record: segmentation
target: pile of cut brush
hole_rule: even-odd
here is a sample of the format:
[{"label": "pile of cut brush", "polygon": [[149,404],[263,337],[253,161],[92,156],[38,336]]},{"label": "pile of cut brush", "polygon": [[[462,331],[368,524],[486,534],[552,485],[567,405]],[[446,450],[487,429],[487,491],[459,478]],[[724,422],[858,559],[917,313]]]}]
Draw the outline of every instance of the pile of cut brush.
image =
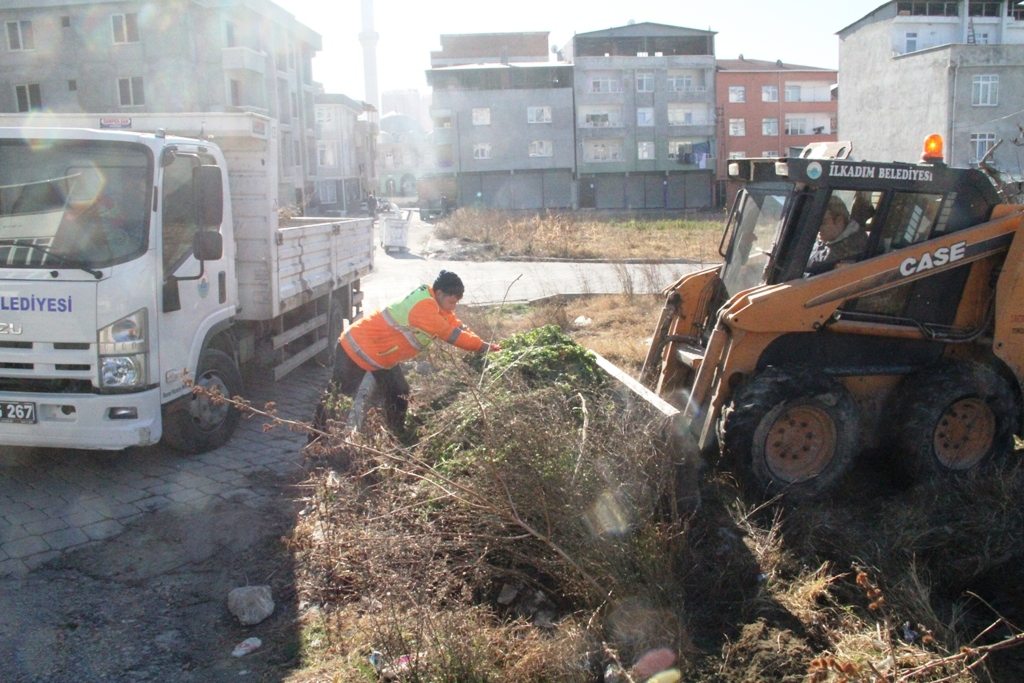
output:
[{"label": "pile of cut brush", "polygon": [[704,484],[704,507],[681,515],[672,503],[677,465],[661,445],[661,417],[621,400],[587,351],[551,325],[507,338],[501,352],[480,358],[436,347],[409,377],[413,390],[412,432],[397,440],[372,423],[357,436],[338,428],[313,456],[308,504],[293,536],[304,628],[303,667],[292,680],[527,681],[816,680],[977,680],[1022,674],[1021,661],[1013,658],[1024,601],[994,589],[1007,575],[1022,580],[1024,474],[1019,466],[985,479],[941,483],[864,502],[864,495],[787,509],[776,500],[748,507],[726,475],[712,475]]}]

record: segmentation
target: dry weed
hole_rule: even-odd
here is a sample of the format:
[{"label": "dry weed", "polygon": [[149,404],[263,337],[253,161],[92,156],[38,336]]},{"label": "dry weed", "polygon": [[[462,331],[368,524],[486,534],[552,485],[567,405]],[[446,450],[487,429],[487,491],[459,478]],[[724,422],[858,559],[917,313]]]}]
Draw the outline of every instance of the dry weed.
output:
[{"label": "dry weed", "polygon": [[720,212],[686,215],[670,218],[640,218],[572,213],[545,212],[536,214],[509,213],[493,210],[462,208],[435,226],[435,233],[443,239],[457,239],[479,247],[477,251],[481,258],[506,257],[546,257],[576,259],[677,259],[705,263],[719,262],[718,246],[724,225],[724,215]]}]

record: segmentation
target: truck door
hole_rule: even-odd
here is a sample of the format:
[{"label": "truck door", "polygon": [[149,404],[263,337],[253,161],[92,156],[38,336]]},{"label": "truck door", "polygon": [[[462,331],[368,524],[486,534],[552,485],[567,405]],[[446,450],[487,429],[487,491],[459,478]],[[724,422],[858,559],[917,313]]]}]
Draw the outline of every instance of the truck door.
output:
[{"label": "truck door", "polygon": [[229,307],[227,292],[227,251],[217,260],[201,262],[193,255],[194,240],[199,228],[198,194],[194,187],[194,171],[202,164],[214,161],[195,154],[176,153],[163,161],[161,193],[159,200],[161,216],[161,254],[163,293],[159,324],[159,356],[164,402],[185,393],[187,389],[182,382],[181,370],[186,368],[195,373],[194,361],[198,354],[206,332],[216,319],[226,317],[225,309]]}]

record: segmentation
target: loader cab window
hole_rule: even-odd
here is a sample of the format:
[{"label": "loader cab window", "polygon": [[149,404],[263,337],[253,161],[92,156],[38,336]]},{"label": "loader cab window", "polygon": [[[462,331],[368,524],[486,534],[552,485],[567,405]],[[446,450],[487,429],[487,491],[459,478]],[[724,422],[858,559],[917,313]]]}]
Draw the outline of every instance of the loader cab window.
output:
[{"label": "loader cab window", "polygon": [[[956,197],[955,193],[951,193],[944,204],[942,194],[897,192],[892,195],[883,223],[879,228],[880,237],[876,253],[889,253],[949,232],[950,223],[948,218]],[[843,306],[843,310],[897,317],[910,316],[922,322],[939,322],[936,317],[946,299],[942,292],[955,293],[962,287],[962,276],[954,271],[937,277],[910,283],[854,300]]]},{"label": "loader cab window", "polygon": [[725,254],[725,263],[722,273],[722,281],[728,296],[732,296],[741,291],[764,283],[766,274],[782,220],[787,199],[793,190],[790,183],[766,183],[757,185],[748,185],[738,197],[727,227],[728,247]]},{"label": "loader cab window", "polygon": [[835,190],[827,198],[814,242],[804,270],[806,277],[833,270],[838,267],[859,261],[871,254],[872,235],[876,229],[875,218],[882,194],[878,192],[845,190]]}]

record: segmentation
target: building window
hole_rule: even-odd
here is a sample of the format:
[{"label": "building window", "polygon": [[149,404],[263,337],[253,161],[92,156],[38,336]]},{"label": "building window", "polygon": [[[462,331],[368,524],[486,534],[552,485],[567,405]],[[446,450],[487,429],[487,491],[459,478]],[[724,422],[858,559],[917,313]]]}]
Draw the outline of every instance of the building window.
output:
[{"label": "building window", "polygon": [[70,28],[71,24],[70,16],[66,15],[61,16],[61,28]]},{"label": "building window", "polygon": [[999,88],[999,75],[977,75],[973,77],[972,90],[972,106],[994,106],[998,105]]},{"label": "building window", "polygon": [[118,87],[120,102],[121,106],[136,106],[145,104],[143,82],[143,77],[118,78]]},{"label": "building window", "polygon": [[764,151],[762,154],[763,157],[768,158],[775,158],[779,157],[779,153],[778,152],[774,150],[769,150],[771,151]]},{"label": "building window", "polygon": [[337,187],[335,181],[331,180],[326,180],[317,182],[317,192],[321,204],[333,204],[337,203]]},{"label": "building window", "polygon": [[667,79],[667,86],[669,91],[674,92],[689,92],[693,90],[693,79],[691,75],[687,74],[670,74]]},{"label": "building window", "polygon": [[791,117],[787,116],[785,120],[785,135],[804,135],[808,134],[807,123],[807,119],[802,117]]},{"label": "building window", "polygon": [[239,80],[235,79],[229,79],[230,103],[233,106],[241,106],[241,84]]},{"label": "building window", "polygon": [[690,109],[669,105],[667,112],[669,125],[695,125],[694,112]]},{"label": "building window", "polygon": [[12,21],[6,22],[8,43],[8,48],[13,51],[30,50],[34,49],[34,39],[31,21]]},{"label": "building window", "polygon": [[739,118],[731,118],[729,121],[729,136],[745,136],[745,119]]},{"label": "building window", "polygon": [[655,115],[654,108],[650,107],[637,108],[637,127],[650,127],[655,125]]},{"label": "building window", "polygon": [[778,119],[776,118],[764,118],[762,121],[762,136],[777,136],[779,132]]},{"label": "building window", "polygon": [[743,151],[733,151],[728,153],[728,159],[739,159],[746,158],[746,153]]},{"label": "building window", "polygon": [[918,34],[915,32],[907,32],[904,37],[905,41],[905,51],[907,53],[916,51],[918,48]]},{"label": "building window", "polygon": [[553,142],[550,140],[534,140],[529,143],[529,148],[528,153],[530,157],[553,157]]},{"label": "building window", "polygon": [[745,103],[745,86],[729,86],[728,91],[728,101],[732,103]]},{"label": "building window", "polygon": [[528,123],[551,123],[552,119],[551,106],[531,106],[527,108],[527,115]]},{"label": "building window", "polygon": [[801,86],[797,84],[786,84],[784,91],[785,102],[797,102],[801,101]]},{"label": "building window", "polygon": [[670,159],[673,159],[680,163],[692,164],[697,162],[693,147],[693,140],[681,139],[670,139],[668,145],[668,155]]},{"label": "building window", "polygon": [[983,158],[990,148],[995,145],[995,133],[977,133],[970,136],[970,143],[973,154],[972,162],[977,163]]},{"label": "building window", "polygon": [[118,44],[139,42],[138,15],[135,13],[128,13],[124,14],[116,14],[112,15],[113,43]]},{"label": "building window", "polygon": [[478,160],[491,159],[491,143],[478,143],[473,145],[473,158]]},{"label": "building window", "polygon": [[325,143],[318,144],[317,157],[318,165],[322,167],[333,167],[337,166],[337,162],[336,158],[335,149],[333,145]]},{"label": "building window", "polygon": [[637,72],[636,77],[636,92],[654,92],[655,84],[655,78],[653,72]]},{"label": "building window", "polygon": [[611,162],[620,161],[622,157],[622,145],[621,141],[592,141],[586,143],[584,150],[584,159],[588,162]]},{"label": "building window", "polygon": [[652,160],[656,159],[656,152],[655,143],[652,141],[640,141],[637,145],[637,158],[641,160]]},{"label": "building window", "polygon": [[581,127],[593,128],[600,127],[618,127],[622,126],[622,114],[621,110],[617,108],[611,109],[607,108],[589,107],[585,107],[580,110],[580,122]]},{"label": "building window", "polygon": [[476,126],[485,125],[490,125],[491,121],[490,108],[473,108],[471,113],[472,117],[472,124]]},{"label": "building window", "polygon": [[39,84],[24,84],[15,86],[18,112],[26,112],[41,109],[41,92]]},{"label": "building window", "polygon": [[761,90],[762,90],[761,98],[763,102],[778,102],[778,98],[779,94],[777,85],[764,85]]},{"label": "building window", "polygon": [[76,91],[77,89],[77,81],[74,79],[72,79],[68,81],[68,90],[71,91]]},{"label": "building window", "polygon": [[590,84],[590,92],[595,93],[602,93],[621,92],[621,82],[618,78],[610,77],[596,77],[591,79]]},{"label": "building window", "polygon": [[225,24],[225,45],[228,47],[235,47],[236,45],[235,23],[228,21]]}]

